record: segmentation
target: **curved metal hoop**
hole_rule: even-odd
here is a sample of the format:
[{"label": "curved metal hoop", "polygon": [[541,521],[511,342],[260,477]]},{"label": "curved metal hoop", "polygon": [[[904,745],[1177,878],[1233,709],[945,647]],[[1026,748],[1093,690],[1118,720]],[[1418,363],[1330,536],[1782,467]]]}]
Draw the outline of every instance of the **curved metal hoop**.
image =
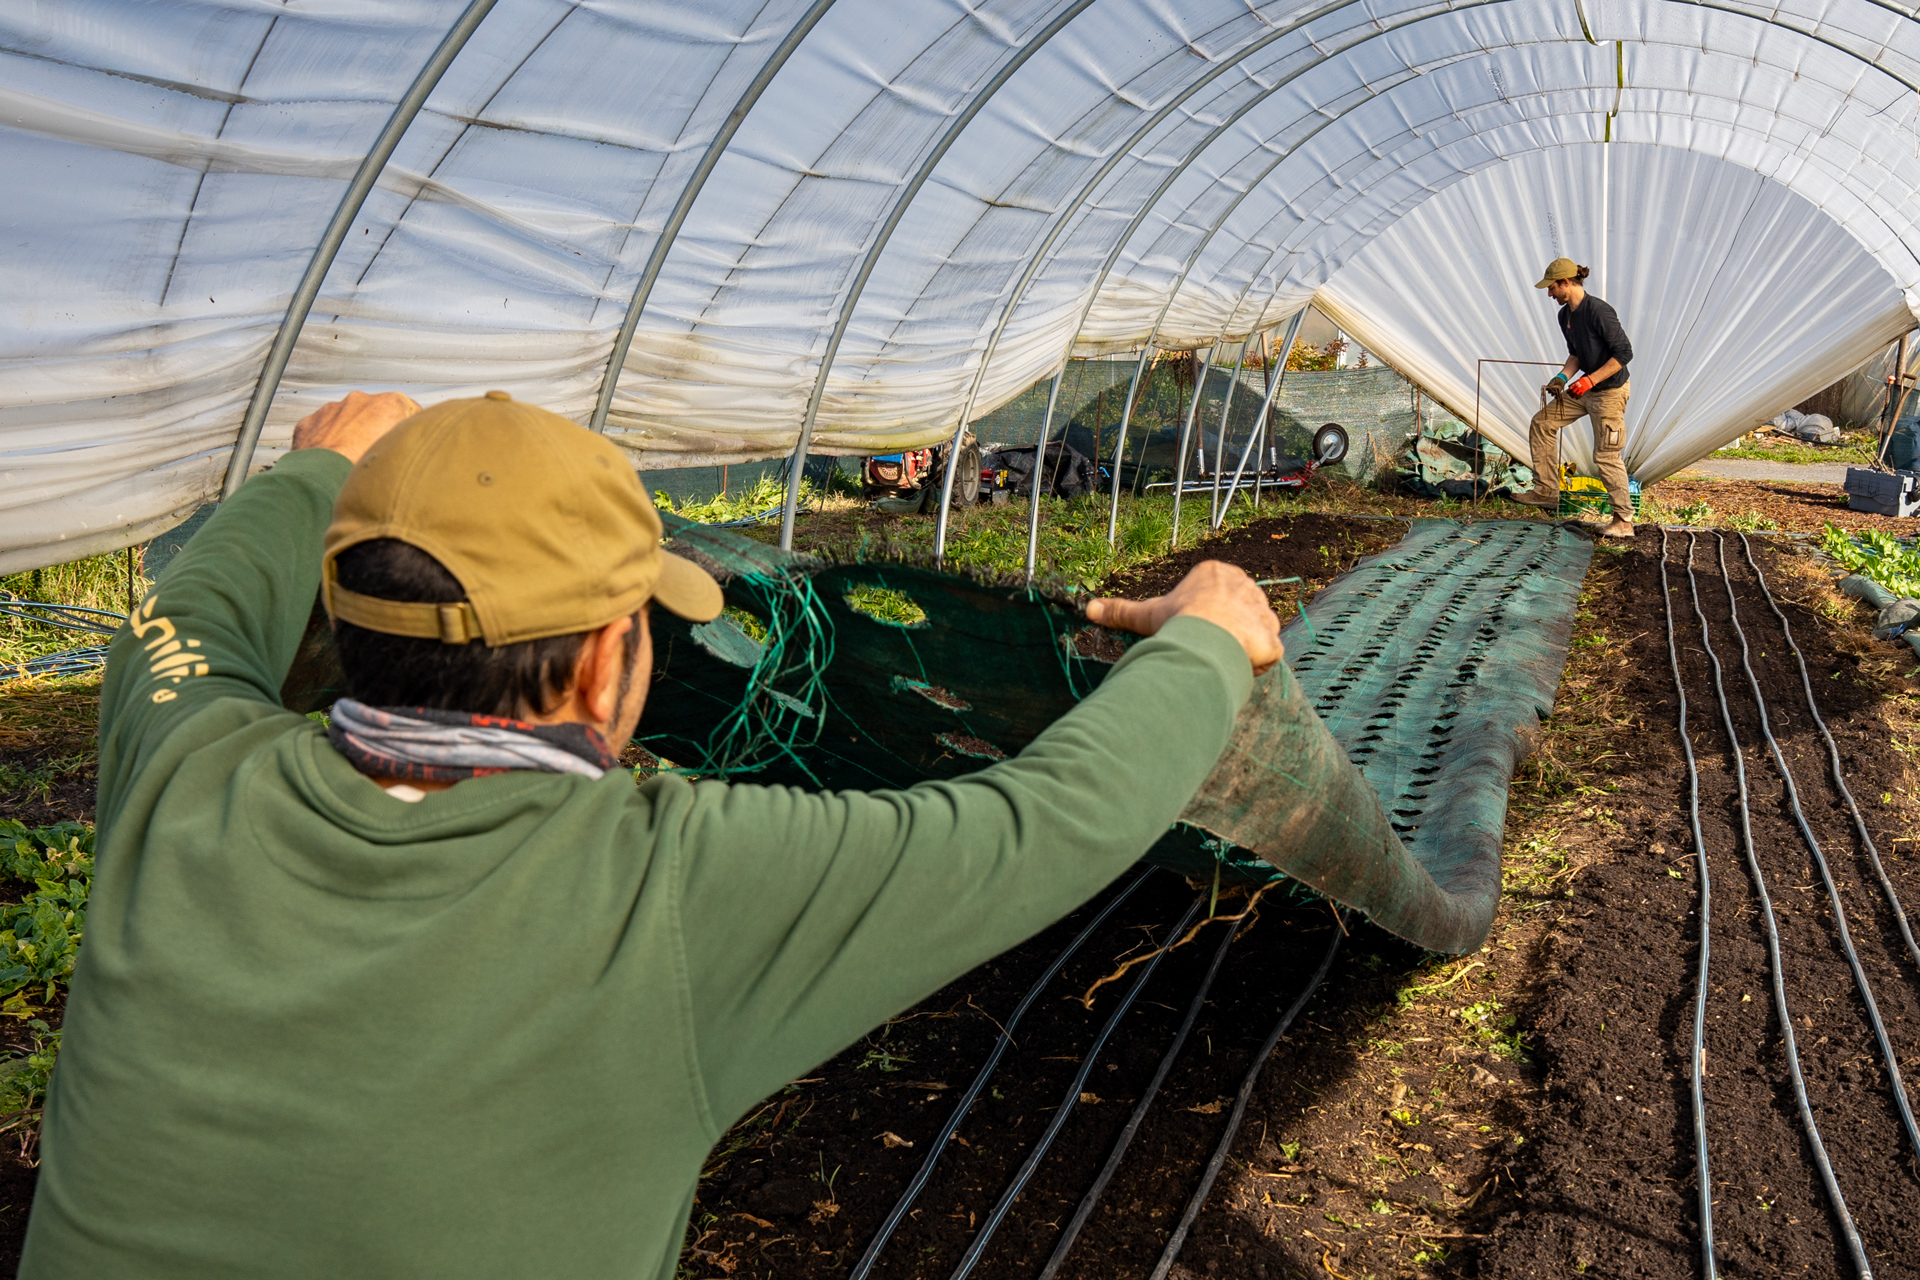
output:
[{"label": "curved metal hoop", "polygon": [[888,243],[914,199],[953,144],[1004,84],[1038,51],[1095,0],[1075,0],[1062,13],[1014,53],[970,99],[965,108],[949,124],[900,193],[867,250],[842,303],[811,390],[791,464],[779,542],[781,549],[791,549],[801,473],[827,380],[857,304]]},{"label": "curved metal hoop", "polygon": [[319,241],[294,292],[269,351],[232,450],[221,493],[223,501],[235,493],[247,477],[269,409],[308,314],[351,225],[405,133],[448,68],[493,7],[496,0],[472,0],[442,40],[398,103],[356,172]]},{"label": "curved metal hoop", "polygon": [[589,427],[596,432],[603,432],[617,384],[639,320],[669,252],[704,185],[739,128],[769,84],[835,1],[816,0],[769,56],[710,141],[700,161],[683,188],[650,253],[611,351]]}]

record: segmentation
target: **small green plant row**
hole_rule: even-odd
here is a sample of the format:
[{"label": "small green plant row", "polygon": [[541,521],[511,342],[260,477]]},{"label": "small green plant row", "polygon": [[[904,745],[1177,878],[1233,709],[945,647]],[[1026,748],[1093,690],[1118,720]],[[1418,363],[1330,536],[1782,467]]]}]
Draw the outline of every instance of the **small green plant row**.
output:
[{"label": "small green plant row", "polygon": [[94,828],[84,823],[68,822],[32,829],[16,820],[0,819],[0,868],[7,893],[26,888],[17,901],[0,904],[0,1014],[24,1023],[32,1043],[28,1051],[0,1058],[0,1133],[36,1130],[39,1112],[58,1051],[60,1033],[40,1017],[41,1005],[51,1004],[72,973],[82,937],[94,863]]},{"label": "small green plant row", "polygon": [[1777,521],[1754,510],[1716,520],[1714,509],[1702,499],[1695,498],[1675,508],[1667,508],[1656,499],[1651,499],[1643,503],[1639,518],[1650,523],[1701,527],[1718,526],[1744,532],[1776,532],[1780,527]]},{"label": "small green plant row", "polygon": [[1902,543],[1884,530],[1868,529],[1853,535],[1829,522],[1824,525],[1821,548],[1839,564],[1851,572],[1867,577],[1902,597],[1920,597],[1920,550]]}]

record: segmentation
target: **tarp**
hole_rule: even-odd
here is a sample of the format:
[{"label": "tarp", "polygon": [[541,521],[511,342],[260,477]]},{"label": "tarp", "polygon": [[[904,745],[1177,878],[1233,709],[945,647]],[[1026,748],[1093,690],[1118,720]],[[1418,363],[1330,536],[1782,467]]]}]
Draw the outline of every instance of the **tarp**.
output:
[{"label": "tarp", "polygon": [[[1260,677],[1210,778],[1148,860],[1203,880],[1258,883],[1283,873],[1427,949],[1461,953],[1483,942],[1497,904],[1508,783],[1553,703],[1591,542],[1544,523],[1420,521],[1400,545],[1363,561],[1310,604],[1308,618],[1284,633],[1289,658]],[[656,676],[637,738],[675,765],[698,773],[831,788],[901,787],[973,771],[1017,753],[1096,685],[1129,638],[1089,627],[1074,602],[1049,593],[896,562],[831,563],[787,555],[726,532],[671,520],[675,549],[698,558],[720,577],[730,605],[753,618],[754,638],[730,615],[700,626],[656,616]],[[896,608],[882,617],[862,601],[887,592]]]},{"label": "tarp", "polygon": [[[765,458],[791,451],[818,388],[814,443],[821,454],[880,452],[932,443],[1048,375],[1071,353],[1195,346],[1275,325],[1312,300],[1456,413],[1469,413],[1472,363],[1483,355],[1554,358],[1549,310],[1527,286],[1556,253],[1590,264],[1639,345],[1628,457],[1649,480],[1708,450],[1859,363],[1920,306],[1919,22],[1883,0],[1574,0],[1552,5],[1495,0],[718,0],[697,6],[646,0],[70,0],[0,7],[0,154],[13,194],[0,216],[0,572],[118,546],[165,527],[214,493],[302,275],[322,272],[253,466],[270,464],[301,414],[352,387],[404,389],[427,401],[499,387],[587,422],[608,389],[607,429],[646,468]],[[1527,411],[1525,382],[1495,391],[1482,426],[1513,446]],[[363,205],[341,202],[383,133],[398,130]],[[421,76],[466,14],[480,19],[438,78]],[[419,80],[424,109],[396,111]],[[315,253],[337,222],[338,255]]]}]

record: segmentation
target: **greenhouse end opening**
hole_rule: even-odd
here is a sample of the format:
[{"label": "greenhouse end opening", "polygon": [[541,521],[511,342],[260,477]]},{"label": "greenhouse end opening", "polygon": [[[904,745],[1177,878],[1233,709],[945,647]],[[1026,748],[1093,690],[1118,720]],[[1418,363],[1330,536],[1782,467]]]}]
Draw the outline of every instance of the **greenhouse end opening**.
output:
[{"label": "greenhouse end opening", "polygon": [[11,176],[0,305],[0,1274],[614,1276],[709,1280],[1556,1276],[1915,1275],[1920,1041],[1920,234],[1920,10],[1901,0],[453,0],[69,0],[0,12],[0,148]]}]

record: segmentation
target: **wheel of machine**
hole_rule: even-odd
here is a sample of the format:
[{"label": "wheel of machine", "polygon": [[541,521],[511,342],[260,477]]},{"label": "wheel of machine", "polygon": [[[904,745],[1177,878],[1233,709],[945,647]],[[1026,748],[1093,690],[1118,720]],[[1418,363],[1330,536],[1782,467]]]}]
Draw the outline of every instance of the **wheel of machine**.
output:
[{"label": "wheel of machine", "polygon": [[1314,456],[1325,466],[1344,460],[1349,448],[1349,438],[1344,428],[1339,423],[1325,423],[1315,432],[1312,443]]},{"label": "wheel of machine", "polygon": [[955,478],[954,502],[971,505],[978,501],[981,487],[981,450],[977,443],[969,442],[960,449],[959,468]]},{"label": "wheel of machine", "polygon": [[[981,450],[976,442],[970,440],[960,448],[960,465],[954,481],[951,503],[956,507],[970,505],[978,502],[980,491]],[[943,447],[936,451],[936,465],[928,476],[927,488],[936,490],[944,484],[944,466],[951,453],[951,447]],[[937,497],[927,509],[937,510]]]}]

